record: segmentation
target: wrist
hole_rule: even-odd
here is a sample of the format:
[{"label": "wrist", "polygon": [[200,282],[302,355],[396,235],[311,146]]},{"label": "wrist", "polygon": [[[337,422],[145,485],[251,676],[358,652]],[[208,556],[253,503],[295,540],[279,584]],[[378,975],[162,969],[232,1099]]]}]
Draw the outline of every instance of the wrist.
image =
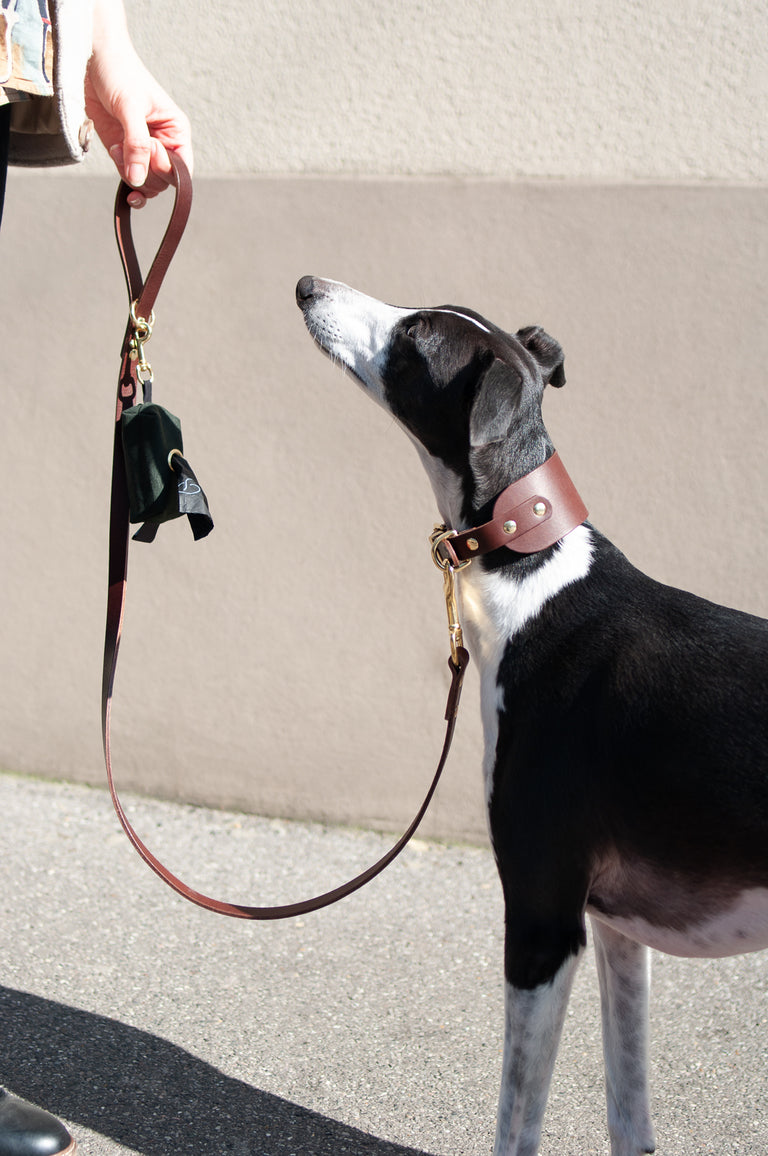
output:
[{"label": "wrist", "polygon": [[133,48],[130,38],[124,6],[122,0],[93,0],[92,46],[94,55],[105,55],[114,52],[124,52]]}]

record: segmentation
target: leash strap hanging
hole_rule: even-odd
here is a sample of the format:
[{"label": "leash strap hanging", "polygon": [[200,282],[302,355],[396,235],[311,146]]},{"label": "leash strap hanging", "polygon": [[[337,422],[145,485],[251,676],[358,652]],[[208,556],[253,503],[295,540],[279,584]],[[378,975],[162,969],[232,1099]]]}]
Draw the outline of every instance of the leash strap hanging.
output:
[{"label": "leash strap hanging", "polygon": [[441,755],[428,792],[413,821],[395,845],[373,865],[344,884],[311,899],[278,906],[250,906],[218,900],[194,890],[164,866],[137,835],[122,806],[114,783],[111,753],[111,711],[125,604],[129,542],[129,502],[120,422],[124,410],[136,403],[146,366],[142,356],[131,358],[131,351],[136,351],[136,320],[151,325],[154,305],[161,285],[183,233],[191,209],[192,183],[185,165],[175,154],[169,153],[177,189],[170,221],[145,282],[142,277],[131,231],[128,198],[130,187],[121,182],[115,205],[115,232],[125,274],[131,311],[122,348],[117,393],[111,496],[108,592],[102,685],[102,732],[107,779],[114,808],[125,833],[142,859],[165,883],[184,898],[215,913],[249,920],[274,920],[302,915],[329,905],[357,891],[387,867],[404,848],[420,824],[435,791],[448,756],[454,732],[463,680],[470,656],[451,634],[451,681],[445,714],[446,730]]}]

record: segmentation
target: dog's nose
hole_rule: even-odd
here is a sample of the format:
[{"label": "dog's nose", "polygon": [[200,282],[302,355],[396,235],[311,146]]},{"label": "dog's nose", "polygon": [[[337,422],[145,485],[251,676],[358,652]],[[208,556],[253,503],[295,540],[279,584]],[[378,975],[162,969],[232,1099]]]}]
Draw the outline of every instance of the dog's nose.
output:
[{"label": "dog's nose", "polygon": [[315,290],[315,278],[308,275],[302,277],[298,282],[296,288],[296,300],[299,305],[310,300],[314,296]]}]

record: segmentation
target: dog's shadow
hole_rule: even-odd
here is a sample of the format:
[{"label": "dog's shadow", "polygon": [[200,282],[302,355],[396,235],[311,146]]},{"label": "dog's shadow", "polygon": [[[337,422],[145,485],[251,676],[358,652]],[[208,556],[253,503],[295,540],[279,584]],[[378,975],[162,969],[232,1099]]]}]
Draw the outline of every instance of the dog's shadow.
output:
[{"label": "dog's shadow", "polygon": [[297,1156],[425,1156],[419,1151],[381,1140],[228,1076],[173,1043],[104,1016],[90,1013],[19,991],[0,987],[0,1084],[71,1122],[103,1135],[144,1156]]}]

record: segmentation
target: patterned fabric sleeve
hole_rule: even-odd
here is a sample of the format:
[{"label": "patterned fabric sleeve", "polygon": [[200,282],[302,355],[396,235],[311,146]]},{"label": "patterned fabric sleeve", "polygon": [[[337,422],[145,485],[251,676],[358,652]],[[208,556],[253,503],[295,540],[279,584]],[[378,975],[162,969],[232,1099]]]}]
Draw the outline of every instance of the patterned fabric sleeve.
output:
[{"label": "patterned fabric sleeve", "polygon": [[0,0],[0,87],[0,103],[24,100],[34,96],[53,96],[53,42],[48,0]]},{"label": "patterned fabric sleeve", "polygon": [[85,110],[84,78],[92,48],[93,0],[0,0],[0,105],[11,104],[9,163],[13,165],[48,166],[77,163],[83,159],[93,133],[93,126]]}]

